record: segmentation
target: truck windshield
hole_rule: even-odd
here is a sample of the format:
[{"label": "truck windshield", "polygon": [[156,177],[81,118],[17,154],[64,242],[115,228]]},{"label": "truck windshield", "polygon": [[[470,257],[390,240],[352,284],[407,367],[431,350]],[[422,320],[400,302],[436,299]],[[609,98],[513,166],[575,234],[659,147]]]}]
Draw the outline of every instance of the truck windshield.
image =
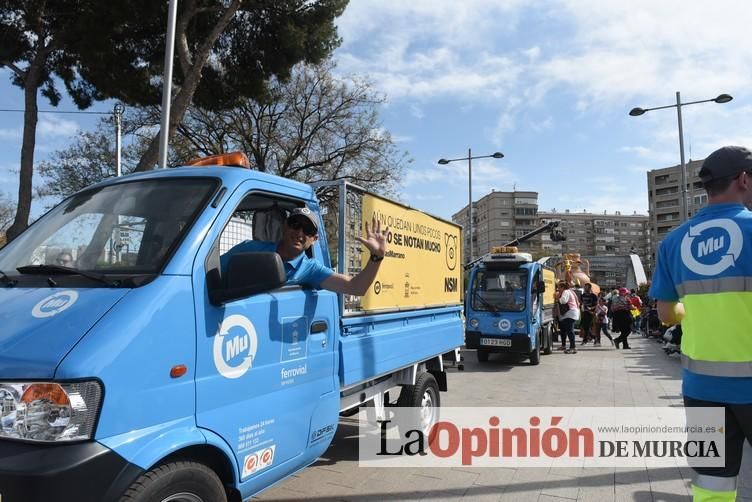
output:
[{"label": "truck windshield", "polygon": [[7,274],[69,274],[86,271],[102,274],[149,274],[158,273],[208,200],[218,182],[213,178],[163,178],[128,182],[85,190],[67,199],[53,209],[17,238],[0,251],[0,269]]},{"label": "truck windshield", "polygon": [[472,286],[472,309],[479,311],[501,311],[522,312],[526,309],[527,287],[527,272],[523,270],[481,270],[475,274]]}]

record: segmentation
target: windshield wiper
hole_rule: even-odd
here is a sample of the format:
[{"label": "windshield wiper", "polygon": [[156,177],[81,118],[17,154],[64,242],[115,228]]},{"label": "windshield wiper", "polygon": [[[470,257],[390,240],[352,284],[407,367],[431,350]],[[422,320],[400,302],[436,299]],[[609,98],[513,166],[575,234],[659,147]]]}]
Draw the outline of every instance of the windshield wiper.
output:
[{"label": "windshield wiper", "polygon": [[57,265],[27,265],[25,266],[17,267],[16,270],[22,274],[41,274],[56,273],[70,275],[79,275],[102,283],[111,287],[118,287],[122,283],[119,281],[113,281],[103,274],[94,273]]},{"label": "windshield wiper", "polygon": [[0,278],[5,282],[7,286],[14,286],[17,284],[17,280],[11,278],[1,270],[0,271]]},{"label": "windshield wiper", "polygon": [[488,308],[493,312],[497,312],[499,311],[496,306],[489,302],[480,295],[480,292],[476,291],[475,296],[482,304]]}]

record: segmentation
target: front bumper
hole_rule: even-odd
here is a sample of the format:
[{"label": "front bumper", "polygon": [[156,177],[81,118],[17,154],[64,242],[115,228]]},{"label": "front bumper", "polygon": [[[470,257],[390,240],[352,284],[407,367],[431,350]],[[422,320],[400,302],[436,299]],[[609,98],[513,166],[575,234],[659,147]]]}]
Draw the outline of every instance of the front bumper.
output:
[{"label": "front bumper", "polygon": [[142,469],[130,463],[113,451],[96,442],[89,442],[60,445],[43,445],[4,440],[0,440],[0,501],[5,502],[46,502],[50,501],[63,502],[102,502],[117,501],[125,490],[143,473]]},{"label": "front bumper", "polygon": [[529,354],[532,350],[530,337],[526,334],[513,334],[504,338],[511,338],[511,346],[496,346],[480,345],[480,338],[503,338],[497,335],[489,335],[474,331],[466,331],[465,336],[465,346],[470,349],[483,349],[492,352],[517,353],[522,354]]}]

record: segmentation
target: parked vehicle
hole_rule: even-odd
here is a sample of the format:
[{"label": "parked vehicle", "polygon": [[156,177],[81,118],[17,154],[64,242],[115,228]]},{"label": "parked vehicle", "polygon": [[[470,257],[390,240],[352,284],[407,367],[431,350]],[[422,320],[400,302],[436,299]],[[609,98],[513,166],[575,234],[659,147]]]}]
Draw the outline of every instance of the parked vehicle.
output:
[{"label": "parked vehicle", "polygon": [[[367,222],[375,214],[367,205],[375,203],[381,214],[401,210],[435,230],[414,247],[414,255],[394,242],[371,294],[386,293],[390,275],[411,270],[407,302],[401,306],[388,299],[369,308],[328,291],[285,284],[285,267],[277,253],[239,253],[231,257],[226,271],[220,265],[220,256],[236,243],[248,239],[273,240],[289,210],[307,206],[322,223],[310,257],[329,267],[334,260],[313,187],[240,167],[213,167],[164,169],[108,180],[86,189],[63,201],[0,251],[0,400],[0,496],[2,502],[183,500],[211,502],[243,500],[314,462],[327,449],[337,428],[339,413],[372,401],[382,414],[386,392],[401,389],[399,405],[421,406],[429,418],[440,402],[439,391],[447,389],[445,360],[456,360],[463,340],[460,292],[451,288],[460,277],[442,253],[449,238],[461,241],[458,226],[358,190],[359,210]],[[336,238],[338,268],[362,258],[359,250],[344,243],[349,231]],[[341,230],[350,228],[351,211],[340,207],[335,218]],[[57,265],[53,258],[63,250],[71,252],[73,265]],[[423,262],[430,273],[418,275],[415,260]],[[420,296],[438,290],[437,297]]]},{"label": "parked vehicle", "polygon": [[508,245],[497,248],[471,263],[465,300],[465,314],[467,319],[465,342],[467,348],[476,349],[478,362],[487,362],[490,353],[497,352],[521,354],[528,357],[531,365],[539,365],[541,353],[550,354],[552,350],[553,311],[555,287],[555,276],[554,271],[533,260],[530,254],[518,252],[515,245],[542,232],[555,229],[560,222],[556,221],[542,226]]}]

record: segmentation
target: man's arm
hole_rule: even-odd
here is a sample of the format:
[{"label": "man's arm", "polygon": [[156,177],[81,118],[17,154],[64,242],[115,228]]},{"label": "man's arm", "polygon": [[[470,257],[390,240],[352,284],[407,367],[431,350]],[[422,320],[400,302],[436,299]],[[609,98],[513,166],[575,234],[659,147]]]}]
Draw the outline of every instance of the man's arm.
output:
[{"label": "man's arm", "polygon": [[685,312],[683,303],[679,302],[668,302],[657,300],[657,307],[659,319],[666,324],[672,325],[681,323],[682,319],[684,318]]},{"label": "man's arm", "polygon": [[363,296],[373,282],[378,271],[381,261],[375,262],[369,260],[367,266],[357,276],[348,276],[337,273],[333,274],[321,283],[321,287],[334,292],[359,296]]},{"label": "man's arm", "polygon": [[[321,283],[321,287],[334,292],[359,296],[365,295],[375,278],[382,260],[373,261],[369,258],[367,265],[359,274],[353,277],[335,273],[326,279]],[[370,229],[367,222],[365,226],[366,234],[366,238],[359,237],[355,238],[364,245],[370,251],[370,256],[383,259],[386,252],[387,242],[388,226],[382,233],[380,223],[374,215]]]}]

